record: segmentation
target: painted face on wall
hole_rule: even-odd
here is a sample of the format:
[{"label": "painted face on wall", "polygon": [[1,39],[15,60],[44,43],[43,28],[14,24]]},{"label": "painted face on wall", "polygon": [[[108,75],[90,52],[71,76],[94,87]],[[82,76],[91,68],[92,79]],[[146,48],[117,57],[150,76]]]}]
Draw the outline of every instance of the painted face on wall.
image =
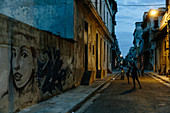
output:
[{"label": "painted face on wall", "polygon": [[28,41],[24,35],[15,35],[14,38],[14,45],[12,49],[13,61],[13,74],[14,82],[17,88],[21,88],[26,85],[28,81],[29,81],[33,70],[33,66],[34,66],[32,54],[29,43],[28,42]]}]

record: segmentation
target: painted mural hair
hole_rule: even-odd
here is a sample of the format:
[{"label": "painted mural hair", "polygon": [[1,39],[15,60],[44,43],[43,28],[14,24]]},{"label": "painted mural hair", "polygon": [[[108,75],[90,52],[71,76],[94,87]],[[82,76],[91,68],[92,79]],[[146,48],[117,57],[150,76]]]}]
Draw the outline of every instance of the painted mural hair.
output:
[{"label": "painted mural hair", "polygon": [[[21,33],[22,32],[14,32],[12,36],[12,44],[11,44],[13,47],[14,37],[14,36],[19,35],[23,35],[30,44],[30,39],[31,40],[32,40],[36,39],[30,35]],[[35,48],[31,45],[30,45],[30,49],[32,53],[32,57],[35,58],[36,56],[36,52]]]},{"label": "painted mural hair", "polygon": [[13,37],[13,36],[17,35],[21,35],[25,36],[27,40],[32,40],[36,38],[26,33],[24,33],[17,31],[18,32],[14,31],[12,33],[12,39]]}]

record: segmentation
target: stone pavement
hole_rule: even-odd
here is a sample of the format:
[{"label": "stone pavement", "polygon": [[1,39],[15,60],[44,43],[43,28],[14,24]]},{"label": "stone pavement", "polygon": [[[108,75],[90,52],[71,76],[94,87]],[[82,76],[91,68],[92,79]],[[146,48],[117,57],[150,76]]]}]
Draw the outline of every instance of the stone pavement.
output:
[{"label": "stone pavement", "polygon": [[113,74],[109,74],[105,77],[103,79],[99,79],[95,80],[95,82],[89,86],[87,85],[81,85],[73,89],[67,91],[50,99],[37,104],[22,110],[18,113],[70,113],[81,105],[86,101],[92,96],[103,86],[113,78],[117,76],[119,72],[117,71],[116,70]]},{"label": "stone pavement", "polygon": [[159,75],[158,73],[151,71],[147,71],[146,73],[150,76],[156,80],[157,80],[167,86],[170,87],[170,76],[166,77],[166,75]]}]

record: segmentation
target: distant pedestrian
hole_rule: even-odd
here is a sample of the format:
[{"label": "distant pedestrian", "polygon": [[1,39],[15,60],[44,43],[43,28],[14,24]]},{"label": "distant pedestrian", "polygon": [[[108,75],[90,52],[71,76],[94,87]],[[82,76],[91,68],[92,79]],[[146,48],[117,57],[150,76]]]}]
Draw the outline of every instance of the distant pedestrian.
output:
[{"label": "distant pedestrian", "polygon": [[124,72],[122,64],[120,67],[121,73],[121,80],[124,80]]},{"label": "distant pedestrian", "polygon": [[141,72],[142,78],[144,75],[144,68],[142,67]]},{"label": "distant pedestrian", "polygon": [[121,80],[124,80],[124,70],[122,68],[121,73]]},{"label": "distant pedestrian", "polygon": [[128,84],[130,84],[129,80],[131,67],[129,67],[128,71],[126,73],[127,78],[128,82]]},{"label": "distant pedestrian", "polygon": [[140,74],[139,71],[135,64],[136,63],[133,63],[132,68],[132,72],[131,72],[133,80],[133,83],[134,87],[132,88],[136,88],[135,83],[135,79],[136,79],[139,85],[140,89],[142,88],[140,82],[139,82],[137,74],[141,75]]}]

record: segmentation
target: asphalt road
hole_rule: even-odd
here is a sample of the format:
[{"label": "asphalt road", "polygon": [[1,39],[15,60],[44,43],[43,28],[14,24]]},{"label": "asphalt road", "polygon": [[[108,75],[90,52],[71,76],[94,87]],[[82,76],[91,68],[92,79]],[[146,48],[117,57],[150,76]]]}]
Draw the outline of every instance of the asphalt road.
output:
[{"label": "asphalt road", "polygon": [[127,79],[123,80],[120,80],[120,77],[117,77],[117,79],[113,80],[109,86],[105,89],[96,94],[96,95],[82,106],[77,112],[78,113],[127,113],[170,113],[170,88],[162,84],[150,77],[145,75],[145,77],[140,77],[139,80],[142,86],[142,89],[138,89],[140,88],[136,82],[136,89],[132,89],[133,87],[132,79],[130,77],[130,84],[127,84]]}]

